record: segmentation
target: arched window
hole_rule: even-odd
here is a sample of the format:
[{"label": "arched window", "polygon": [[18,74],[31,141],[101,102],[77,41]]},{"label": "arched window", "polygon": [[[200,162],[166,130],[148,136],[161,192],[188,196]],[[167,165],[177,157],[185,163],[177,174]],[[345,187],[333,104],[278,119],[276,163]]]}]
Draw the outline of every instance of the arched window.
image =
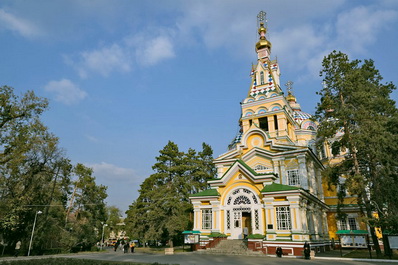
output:
[{"label": "arched window", "polygon": [[260,75],[260,82],[262,86],[264,83],[264,72],[261,72]]}]

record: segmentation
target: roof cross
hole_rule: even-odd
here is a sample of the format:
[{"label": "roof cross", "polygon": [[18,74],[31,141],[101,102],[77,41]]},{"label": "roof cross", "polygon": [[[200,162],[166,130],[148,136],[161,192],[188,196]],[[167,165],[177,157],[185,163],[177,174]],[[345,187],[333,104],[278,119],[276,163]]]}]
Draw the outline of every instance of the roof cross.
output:
[{"label": "roof cross", "polygon": [[287,88],[288,94],[292,94],[293,86],[292,88],[293,82],[292,81],[288,81],[285,85]]},{"label": "roof cross", "polygon": [[260,11],[257,16],[257,20],[259,27],[261,22],[265,22],[265,24],[267,23],[266,16],[266,12],[262,11]]}]

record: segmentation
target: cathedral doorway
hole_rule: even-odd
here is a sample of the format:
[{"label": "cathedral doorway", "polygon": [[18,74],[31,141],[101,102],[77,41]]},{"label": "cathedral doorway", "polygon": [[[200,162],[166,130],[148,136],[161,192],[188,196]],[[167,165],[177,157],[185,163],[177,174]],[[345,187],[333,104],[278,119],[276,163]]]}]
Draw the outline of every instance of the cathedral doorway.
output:
[{"label": "cathedral doorway", "polygon": [[259,233],[263,232],[261,223],[262,217],[261,219],[262,207],[259,197],[251,190],[246,187],[238,188],[230,192],[225,201],[223,207],[225,210],[225,233],[230,235],[230,239],[244,239],[244,231],[247,230],[247,234]]}]

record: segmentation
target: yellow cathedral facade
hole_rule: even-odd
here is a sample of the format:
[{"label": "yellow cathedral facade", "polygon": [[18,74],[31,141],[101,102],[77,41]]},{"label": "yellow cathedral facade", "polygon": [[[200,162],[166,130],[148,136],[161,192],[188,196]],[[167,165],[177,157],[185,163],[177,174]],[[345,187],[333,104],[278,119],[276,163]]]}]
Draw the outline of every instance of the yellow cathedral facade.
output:
[{"label": "yellow cathedral facade", "polygon": [[283,246],[288,255],[300,255],[304,241],[311,242],[312,247],[328,248],[333,240],[339,239],[335,233],[339,230],[354,230],[367,229],[360,221],[359,208],[357,207],[355,198],[347,197],[343,209],[347,214],[346,220],[336,220],[337,197],[336,189],[331,189],[322,179],[321,173],[327,164],[340,161],[339,157],[332,157],[328,143],[324,144],[323,150],[317,150],[315,144],[317,140],[317,124],[311,119],[311,115],[302,111],[292,91],[292,82],[287,83],[287,94],[282,91],[280,83],[280,70],[277,60],[271,59],[271,42],[266,39],[267,28],[261,20],[258,27],[259,39],[255,46],[258,62],[252,66],[250,86],[246,97],[241,103],[240,131],[229,147],[228,151],[214,160],[217,171],[216,178],[208,181],[210,188],[190,196],[194,211],[194,225],[193,230],[200,231],[201,245],[205,246],[209,236],[213,233],[223,233],[230,239],[242,239],[248,235],[255,235],[262,240],[255,247],[267,254],[273,254],[277,246]]}]

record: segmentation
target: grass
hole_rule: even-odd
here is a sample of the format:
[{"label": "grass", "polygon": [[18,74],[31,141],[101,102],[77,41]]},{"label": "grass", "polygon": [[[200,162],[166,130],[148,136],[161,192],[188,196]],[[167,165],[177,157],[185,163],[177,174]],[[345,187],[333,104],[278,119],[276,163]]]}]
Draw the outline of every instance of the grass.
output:
[{"label": "grass", "polygon": [[162,264],[155,262],[157,263],[140,263],[130,262],[108,261],[92,260],[82,259],[78,259],[58,258],[47,258],[43,259],[37,259],[23,260],[3,261],[2,263],[0,259],[0,264],[11,265],[162,265]]}]

